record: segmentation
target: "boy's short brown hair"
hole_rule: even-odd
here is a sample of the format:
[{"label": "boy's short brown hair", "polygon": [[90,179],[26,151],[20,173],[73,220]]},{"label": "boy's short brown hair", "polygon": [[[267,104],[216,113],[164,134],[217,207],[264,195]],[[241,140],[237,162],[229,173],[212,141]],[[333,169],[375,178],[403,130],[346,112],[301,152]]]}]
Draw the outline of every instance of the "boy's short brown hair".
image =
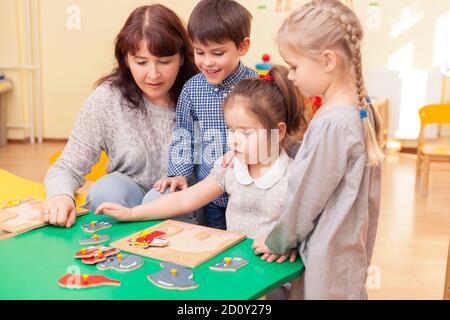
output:
[{"label": "boy's short brown hair", "polygon": [[189,19],[188,26],[188,32],[190,37],[193,42],[208,43],[208,42],[221,43],[226,40],[232,40],[238,48],[245,38],[250,36],[252,16],[248,10],[240,4],[232,0],[202,0],[195,7]]}]

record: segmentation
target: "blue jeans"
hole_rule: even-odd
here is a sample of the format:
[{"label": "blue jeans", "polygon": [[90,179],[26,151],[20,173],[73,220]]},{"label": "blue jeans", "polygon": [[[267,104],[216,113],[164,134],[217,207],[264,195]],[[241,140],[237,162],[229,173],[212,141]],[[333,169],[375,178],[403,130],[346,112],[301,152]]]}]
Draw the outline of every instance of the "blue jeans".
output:
[{"label": "blue jeans", "polygon": [[[147,192],[129,177],[123,174],[116,172],[112,173],[102,177],[93,184],[87,197],[87,203],[85,207],[91,211],[94,211],[102,202],[113,202],[130,208],[159,199],[163,195],[152,189]],[[174,218],[172,219],[192,223],[198,223],[192,213]],[[169,193],[169,189],[167,189],[165,194]]]},{"label": "blue jeans", "polygon": [[215,204],[211,202],[212,203],[210,203],[203,207],[203,215],[204,225],[214,228],[226,230],[226,220],[225,215],[226,207],[222,207]]}]

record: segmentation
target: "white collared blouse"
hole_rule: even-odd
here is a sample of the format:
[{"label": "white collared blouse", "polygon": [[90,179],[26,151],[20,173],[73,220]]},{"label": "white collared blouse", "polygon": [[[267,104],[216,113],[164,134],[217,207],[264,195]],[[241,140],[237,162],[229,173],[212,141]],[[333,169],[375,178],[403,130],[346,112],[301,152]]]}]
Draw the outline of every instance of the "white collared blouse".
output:
[{"label": "white collared blouse", "polygon": [[226,169],[222,168],[222,158],[219,158],[215,163],[211,173],[217,183],[229,196],[229,200],[226,213],[227,230],[238,232],[244,234],[249,238],[253,239],[266,236],[271,231],[284,209],[286,201],[288,182],[288,177],[293,159],[290,158],[284,150],[281,150],[280,155],[269,170],[262,176],[256,179],[251,178],[247,165],[242,163],[236,158],[234,160],[234,168],[229,167]]}]

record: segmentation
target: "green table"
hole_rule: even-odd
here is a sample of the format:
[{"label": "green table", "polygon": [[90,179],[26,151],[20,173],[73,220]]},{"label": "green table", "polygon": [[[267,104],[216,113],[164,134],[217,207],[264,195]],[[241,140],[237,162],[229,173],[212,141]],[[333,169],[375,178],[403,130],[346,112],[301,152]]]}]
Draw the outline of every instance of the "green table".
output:
[{"label": "green table", "polygon": [[[148,281],[146,276],[161,270],[159,261],[147,258],[143,267],[127,273],[120,273],[112,270],[100,271],[94,266],[85,265],[73,256],[81,247],[77,241],[88,236],[79,226],[92,220],[112,222],[114,227],[98,232],[112,236],[111,242],[153,225],[162,221],[127,223],[117,223],[109,217],[99,217],[91,213],[78,219],[76,225],[70,229],[59,228],[51,226],[38,229],[0,242],[0,299],[84,299],[88,300],[101,299],[162,299],[167,300],[214,299],[257,299],[278,286],[299,276],[303,268],[302,262],[268,263],[253,254],[251,247],[252,241],[247,239],[194,269],[194,280],[199,283],[199,287],[192,290],[182,291],[161,289]],[[67,272],[68,268],[79,270],[81,274],[102,274],[113,279],[123,281],[120,287],[101,287],[85,289],[67,289],[59,287],[56,281]],[[236,272],[219,272],[209,270],[209,266],[227,256],[248,258],[249,264]]]}]

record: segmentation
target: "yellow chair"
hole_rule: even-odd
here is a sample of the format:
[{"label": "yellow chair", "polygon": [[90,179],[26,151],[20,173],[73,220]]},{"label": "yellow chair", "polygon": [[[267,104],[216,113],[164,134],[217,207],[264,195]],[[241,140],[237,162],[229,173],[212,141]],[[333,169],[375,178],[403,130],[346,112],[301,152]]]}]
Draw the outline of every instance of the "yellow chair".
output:
[{"label": "yellow chair", "polygon": [[424,106],[419,110],[420,122],[420,131],[418,139],[416,174],[416,186],[420,187],[422,195],[427,195],[429,178],[430,162],[450,162],[450,145],[426,144],[424,135],[425,131],[425,126],[431,124],[450,124],[450,103],[444,104],[436,104]]},{"label": "yellow chair", "polygon": [[[106,167],[108,161],[108,157],[104,151],[102,151],[99,161],[93,166],[90,173],[85,176],[86,180],[91,181],[95,181],[99,179],[101,177],[107,174]],[[48,163],[52,164],[58,159],[62,152],[57,152],[51,156]]]}]

